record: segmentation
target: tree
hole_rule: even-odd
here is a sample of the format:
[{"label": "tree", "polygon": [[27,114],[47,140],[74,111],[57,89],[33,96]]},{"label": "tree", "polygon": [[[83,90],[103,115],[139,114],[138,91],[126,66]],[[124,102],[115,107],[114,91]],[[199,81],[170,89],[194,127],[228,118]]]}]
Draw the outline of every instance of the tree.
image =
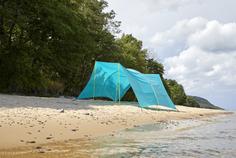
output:
[{"label": "tree", "polygon": [[146,68],[148,72],[148,73],[155,74],[160,74],[162,76],[164,73],[164,66],[160,63],[156,61],[152,58],[150,59],[146,59],[147,64],[147,68]]},{"label": "tree", "polygon": [[117,60],[126,67],[138,70],[138,71],[143,72],[143,73],[147,71],[146,68],[146,64],[147,50],[142,48],[142,41],[139,40],[130,34],[126,35],[124,33],[120,39],[119,37],[116,41],[118,54],[117,52]]},{"label": "tree", "polygon": [[184,103],[185,106],[196,107],[200,107],[200,106],[195,100],[192,96],[187,96],[186,101],[185,105]]},{"label": "tree", "polygon": [[170,92],[170,96],[175,104],[178,105],[182,105],[186,103],[187,96],[186,96],[183,86],[179,84],[174,80],[165,80],[165,82]]},{"label": "tree", "polygon": [[106,1],[90,0],[46,0],[42,1],[36,0],[32,1],[24,0],[1,0],[0,5],[0,91],[11,92],[18,92],[28,94],[46,94],[51,89],[59,89],[64,93],[72,95],[78,93],[88,78],[95,60],[104,60],[111,57],[112,51],[115,47],[114,43],[115,39],[110,30],[115,30],[119,26],[119,22],[113,21],[114,16],[114,12],[103,12],[107,5]]}]

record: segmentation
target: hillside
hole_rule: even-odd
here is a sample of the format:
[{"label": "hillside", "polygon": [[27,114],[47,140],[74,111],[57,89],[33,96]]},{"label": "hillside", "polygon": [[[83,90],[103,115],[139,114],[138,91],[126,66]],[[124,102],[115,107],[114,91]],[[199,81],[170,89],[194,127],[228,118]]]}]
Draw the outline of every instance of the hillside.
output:
[{"label": "hillside", "polygon": [[211,103],[206,99],[196,96],[190,96],[199,104],[200,108],[216,109],[223,109],[219,107],[214,105]]}]

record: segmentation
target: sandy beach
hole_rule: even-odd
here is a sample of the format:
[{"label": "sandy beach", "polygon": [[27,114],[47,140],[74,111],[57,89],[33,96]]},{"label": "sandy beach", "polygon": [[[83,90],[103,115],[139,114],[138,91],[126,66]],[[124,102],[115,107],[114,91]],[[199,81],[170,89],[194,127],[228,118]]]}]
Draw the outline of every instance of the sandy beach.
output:
[{"label": "sandy beach", "polygon": [[162,122],[166,122],[171,120],[192,119],[202,119],[210,116],[231,114],[229,112],[218,110],[203,109],[186,107],[182,106],[177,106],[178,112],[162,111],[142,109],[138,107],[136,103],[121,102],[121,104],[108,101],[91,100],[87,101],[80,101],[71,99],[61,98],[31,97],[8,95],[0,95],[0,151],[5,151],[11,149],[25,147],[38,146],[42,144],[71,141],[81,139],[92,139],[104,135],[111,135],[121,130],[147,124]]}]

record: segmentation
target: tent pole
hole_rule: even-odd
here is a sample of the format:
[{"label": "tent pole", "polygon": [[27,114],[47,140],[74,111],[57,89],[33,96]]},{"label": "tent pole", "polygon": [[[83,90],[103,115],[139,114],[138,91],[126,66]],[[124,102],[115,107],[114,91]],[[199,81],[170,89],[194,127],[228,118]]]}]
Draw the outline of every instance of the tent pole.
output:
[{"label": "tent pole", "polygon": [[160,103],[157,95],[152,84],[150,83],[152,89],[155,97],[158,104],[159,106],[160,104]]},{"label": "tent pole", "polygon": [[120,96],[120,64],[118,64],[118,91],[119,101],[119,105],[120,103],[120,99],[121,101]]},{"label": "tent pole", "polygon": [[95,62],[94,71],[93,84],[93,100],[95,100],[95,96],[96,86],[96,64]]},{"label": "tent pole", "polygon": [[[118,98],[117,98],[118,97],[118,94],[117,93],[118,93],[118,78],[117,78],[117,81],[116,81],[116,90],[115,91],[117,92],[115,93],[115,102],[117,102]],[[117,64],[117,75],[119,71],[119,69]],[[117,76],[117,77],[119,77]]]}]

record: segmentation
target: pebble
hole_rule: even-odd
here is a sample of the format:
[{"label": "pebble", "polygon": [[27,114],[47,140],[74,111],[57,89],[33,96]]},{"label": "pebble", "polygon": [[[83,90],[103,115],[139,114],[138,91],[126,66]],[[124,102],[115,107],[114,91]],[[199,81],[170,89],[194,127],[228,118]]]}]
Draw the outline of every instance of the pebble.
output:
[{"label": "pebble", "polygon": [[32,144],[36,143],[36,141],[27,141],[27,143],[31,143]]},{"label": "pebble", "polygon": [[39,153],[45,153],[45,151],[44,150],[40,150],[40,151],[37,152]]},{"label": "pebble", "polygon": [[38,146],[34,149],[42,149],[42,147],[41,146]]},{"label": "pebble", "polygon": [[65,111],[66,110],[62,109],[61,108],[60,113],[64,113]]},{"label": "pebble", "polygon": [[52,137],[46,137],[46,139],[49,139],[47,140],[54,138]]}]

